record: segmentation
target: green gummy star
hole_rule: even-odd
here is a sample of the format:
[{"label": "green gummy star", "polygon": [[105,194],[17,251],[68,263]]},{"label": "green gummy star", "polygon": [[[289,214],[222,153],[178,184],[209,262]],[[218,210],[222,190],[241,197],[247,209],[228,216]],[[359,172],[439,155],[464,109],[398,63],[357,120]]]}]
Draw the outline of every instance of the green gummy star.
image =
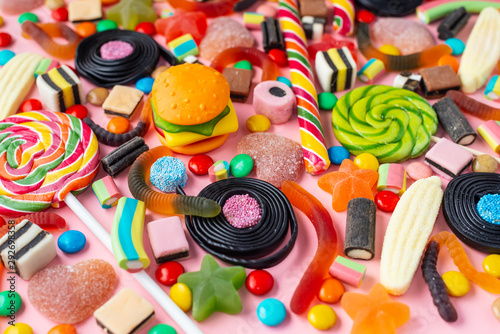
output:
[{"label": "green gummy star", "polygon": [[202,321],[208,317],[214,312],[218,311],[230,314],[238,314],[242,309],[242,305],[240,297],[237,291],[244,285],[246,277],[246,273],[244,268],[240,266],[228,267],[221,267],[211,255],[205,255],[202,262],[200,271],[196,272],[185,273],[179,276],[178,282],[186,284],[192,290],[193,299],[192,316],[197,321]]},{"label": "green gummy star", "polygon": [[113,21],[127,30],[134,30],[137,25],[142,22],[150,22],[154,23],[157,18],[158,18],[156,13],[152,7],[152,0],[122,0],[117,4],[106,11],[106,18]]}]

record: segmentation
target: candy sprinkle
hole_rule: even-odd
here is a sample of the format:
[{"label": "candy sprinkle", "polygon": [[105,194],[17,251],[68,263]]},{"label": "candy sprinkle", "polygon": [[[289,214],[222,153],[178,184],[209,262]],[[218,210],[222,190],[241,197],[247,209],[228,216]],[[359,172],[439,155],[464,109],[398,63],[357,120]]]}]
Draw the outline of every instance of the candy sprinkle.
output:
[{"label": "candy sprinkle", "polygon": [[245,228],[249,227],[254,226],[258,223],[261,217],[261,209],[256,199],[255,199],[247,194],[243,195],[234,195],[227,199],[223,207],[223,213],[228,222],[234,227],[239,228]]},{"label": "candy sprinkle", "polygon": [[151,183],[160,190],[164,192],[175,192],[176,186],[184,187],[188,180],[186,168],[182,161],[176,158],[170,156],[166,156],[159,159],[153,164],[151,168],[150,179]]},{"label": "candy sprinkle", "polygon": [[477,210],[480,216],[485,220],[490,223],[500,225],[500,194],[488,194],[483,196],[482,196],[477,204]]}]

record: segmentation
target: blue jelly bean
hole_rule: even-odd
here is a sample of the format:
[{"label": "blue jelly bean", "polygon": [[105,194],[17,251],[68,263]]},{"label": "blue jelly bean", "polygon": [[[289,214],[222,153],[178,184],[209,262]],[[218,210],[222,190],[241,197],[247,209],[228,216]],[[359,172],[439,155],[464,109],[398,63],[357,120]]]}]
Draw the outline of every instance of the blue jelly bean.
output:
[{"label": "blue jelly bean", "polygon": [[63,233],[58,239],[58,247],[65,253],[71,253],[69,254],[75,253],[81,251],[84,247],[86,243],[86,239],[85,235],[81,232],[76,230],[70,230]]},{"label": "blue jelly bean", "polygon": [[292,84],[290,80],[288,78],[281,76],[279,76],[276,80],[285,84],[291,88],[292,88]]},{"label": "blue jelly bean", "polygon": [[9,50],[4,50],[0,51],[0,65],[3,66],[15,56],[15,54],[13,51]]},{"label": "blue jelly bean", "polygon": [[145,77],[137,81],[135,87],[139,90],[145,93],[145,94],[149,94],[152,90],[153,84],[155,80],[153,78],[149,77]]},{"label": "blue jelly bean", "polygon": [[350,154],[348,150],[345,148],[341,146],[333,146],[328,149],[328,155],[331,162],[332,163],[336,165],[340,165],[341,164],[343,160],[348,159],[350,158]]},{"label": "blue jelly bean", "polygon": [[257,315],[259,320],[264,324],[268,326],[276,326],[282,323],[286,316],[286,309],[283,303],[275,298],[269,298],[264,300],[258,305],[257,310]]},{"label": "blue jelly bean", "polygon": [[477,210],[482,219],[492,224],[500,225],[500,194],[486,194],[480,198],[477,204]]},{"label": "blue jelly bean", "polygon": [[186,167],[182,161],[176,158],[170,156],[166,156],[159,159],[151,166],[150,173],[150,180],[152,184],[160,190],[164,192],[175,192],[175,188],[178,186],[183,187],[185,186],[188,180]]},{"label": "blue jelly bean", "polygon": [[445,42],[452,50],[452,55],[461,55],[464,51],[465,47],[465,43],[461,40],[456,38],[450,38],[445,41]]}]

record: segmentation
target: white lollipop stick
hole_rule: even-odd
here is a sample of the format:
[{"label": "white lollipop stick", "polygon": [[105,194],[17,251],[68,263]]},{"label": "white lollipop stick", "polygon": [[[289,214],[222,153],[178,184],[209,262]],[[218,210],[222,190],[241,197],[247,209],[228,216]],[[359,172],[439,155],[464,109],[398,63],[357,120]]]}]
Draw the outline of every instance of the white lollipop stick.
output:
[{"label": "white lollipop stick", "polygon": [[[204,334],[196,325],[165,293],[158,285],[144,270],[133,275],[136,279],[160,305],[181,328],[185,333],[192,334]],[[110,252],[112,252],[111,238],[108,232],[76,198],[70,191],[65,197],[64,201],[68,206],[93,233]]]},{"label": "white lollipop stick", "polygon": [[[500,164],[500,158],[498,158],[489,154],[473,149],[462,145],[460,145],[463,148],[472,154],[476,156],[483,155],[489,155],[494,159]],[[441,138],[433,136],[431,136],[431,140],[437,143],[438,142],[442,139]],[[460,144],[456,144],[458,145]]]}]

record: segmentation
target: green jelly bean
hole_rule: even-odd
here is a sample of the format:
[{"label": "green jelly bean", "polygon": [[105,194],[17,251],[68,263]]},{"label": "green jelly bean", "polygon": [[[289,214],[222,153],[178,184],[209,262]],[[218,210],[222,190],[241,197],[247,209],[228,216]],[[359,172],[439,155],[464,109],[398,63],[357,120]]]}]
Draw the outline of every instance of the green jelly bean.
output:
[{"label": "green jelly bean", "polygon": [[36,14],[28,12],[21,14],[18,19],[19,24],[21,24],[26,21],[31,21],[35,23],[38,23],[39,21],[38,17]]},{"label": "green jelly bean", "polygon": [[172,327],[168,325],[164,324],[159,324],[150,329],[151,330],[147,333],[150,334],[177,334],[176,330]]},{"label": "green jelly bean", "polygon": [[0,293],[0,315],[3,316],[9,316],[18,312],[22,304],[22,300],[20,296],[17,292],[7,290]]},{"label": "green jelly bean", "polygon": [[237,62],[234,66],[234,68],[250,70],[252,70],[252,65],[249,61],[245,60],[244,60]]},{"label": "green jelly bean", "polygon": [[230,165],[230,174],[235,177],[245,177],[250,174],[253,168],[254,164],[252,157],[246,154],[241,154],[237,155],[231,160]]},{"label": "green jelly bean", "polygon": [[102,31],[118,29],[118,27],[117,23],[111,20],[102,20],[96,25],[97,32],[102,32]]},{"label": "green jelly bean", "polygon": [[326,110],[331,111],[334,107],[336,104],[338,99],[337,98],[333,93],[329,92],[323,92],[318,95],[318,100],[319,108],[322,110]]}]

